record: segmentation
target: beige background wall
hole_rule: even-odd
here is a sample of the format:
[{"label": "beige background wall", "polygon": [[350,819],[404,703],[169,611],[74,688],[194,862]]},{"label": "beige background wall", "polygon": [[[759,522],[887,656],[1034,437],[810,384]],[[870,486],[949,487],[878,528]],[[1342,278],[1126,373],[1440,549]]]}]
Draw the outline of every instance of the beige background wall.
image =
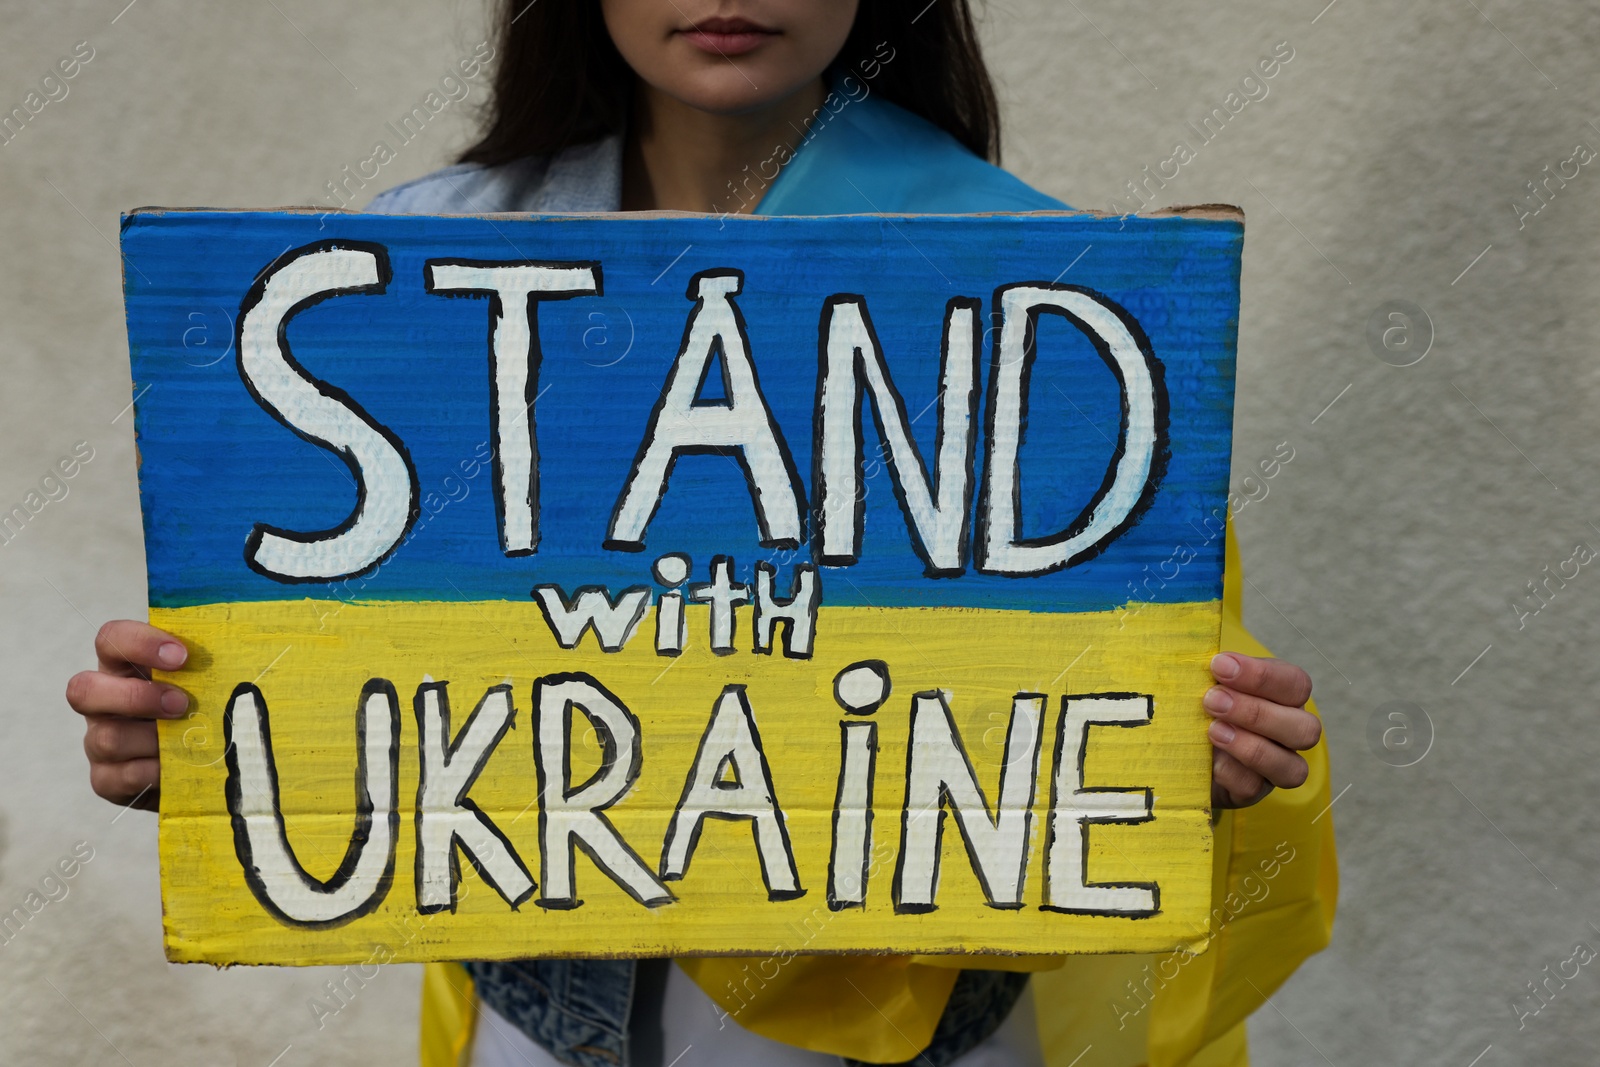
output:
[{"label": "beige background wall", "polygon": [[[1600,972],[1589,966],[1519,1022],[1514,1003],[1581,941],[1600,947],[1597,841],[1600,568],[1586,567],[1521,627],[1513,603],[1583,542],[1600,548],[1597,334],[1600,329],[1600,161],[1585,167],[1520,229],[1512,201],[1580,142],[1600,149],[1600,8],[1574,0],[1536,5],[1484,0],[1299,0],[1292,3],[1010,0],[988,4],[984,24],[1008,119],[1008,164],[1026,179],[1080,207],[1104,207],[1145,164],[1154,169],[1259,59],[1287,40],[1295,57],[1159,195],[1160,203],[1233,201],[1249,212],[1235,475],[1288,441],[1295,457],[1238,519],[1251,581],[1247,615],[1264,641],[1312,670],[1331,737],[1345,893],[1335,940],[1256,1016],[1256,1063],[1571,1064],[1591,1062],[1600,1034]],[[19,501],[80,440],[94,453],[69,490],[0,551],[6,742],[0,749],[0,912],[9,911],[80,841],[94,858],[0,951],[0,1062],[272,1064],[406,1062],[414,1053],[416,969],[388,969],[319,1031],[308,1004],[328,972],[170,967],[161,960],[154,819],[102,804],[88,791],[78,723],[60,697],[66,676],[87,664],[97,622],[143,612],[143,573],[115,237],[118,211],[138,205],[303,205],[485,36],[478,2],[353,4],[73,0],[47,4],[0,1],[0,110],[9,111],[81,40],[94,56],[0,156],[0,511]],[[1369,316],[1391,299],[1421,305],[1435,334],[1426,358],[1404,369],[1379,361],[1365,339]],[[1431,750],[1409,768],[1368,738],[1369,720],[1397,700],[1422,708],[1433,726]],[[384,171],[385,182],[424,174],[464,143],[469,114],[453,106]]]}]

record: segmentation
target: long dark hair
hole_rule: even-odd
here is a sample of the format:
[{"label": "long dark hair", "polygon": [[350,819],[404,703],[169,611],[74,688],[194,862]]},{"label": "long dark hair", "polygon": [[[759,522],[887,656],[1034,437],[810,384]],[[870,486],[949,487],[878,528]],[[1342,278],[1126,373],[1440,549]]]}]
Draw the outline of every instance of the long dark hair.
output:
[{"label": "long dark hair", "polygon": [[[622,130],[635,77],[611,41],[596,0],[497,0],[495,74],[480,139],[459,156],[461,162],[495,165],[533,154],[551,154]],[[861,0],[855,23],[831,70],[841,74],[873,70],[869,90],[939,126],[980,157],[999,162],[1000,125],[994,88],[981,54],[968,0]]]}]

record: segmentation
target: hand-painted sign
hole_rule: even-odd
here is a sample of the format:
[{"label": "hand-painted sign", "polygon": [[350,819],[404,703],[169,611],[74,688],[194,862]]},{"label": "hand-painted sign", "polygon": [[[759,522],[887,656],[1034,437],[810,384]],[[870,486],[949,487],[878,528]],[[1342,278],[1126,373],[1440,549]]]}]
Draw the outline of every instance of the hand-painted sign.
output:
[{"label": "hand-painted sign", "polygon": [[280,963],[363,962],[380,943],[404,960],[741,953],[802,941],[805,952],[1077,952],[1154,950],[1203,940],[1210,895],[1209,750],[1199,701],[1218,634],[1242,221],[1232,209],[1162,217],[1039,215],[726,219],[687,216],[451,217],[140,211],[123,220],[124,253],[152,619],[190,643],[191,715],[162,725],[161,846],[167,951],[174,960]]}]

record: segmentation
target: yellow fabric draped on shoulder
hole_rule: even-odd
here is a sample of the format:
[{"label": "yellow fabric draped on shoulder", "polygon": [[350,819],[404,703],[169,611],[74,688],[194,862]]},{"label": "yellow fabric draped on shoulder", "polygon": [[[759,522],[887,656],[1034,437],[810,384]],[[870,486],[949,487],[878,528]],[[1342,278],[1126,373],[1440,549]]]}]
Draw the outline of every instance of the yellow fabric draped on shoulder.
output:
[{"label": "yellow fabric draped on shoulder", "polygon": [[[1338,883],[1326,740],[1305,754],[1311,774],[1302,788],[1275,791],[1255,806],[1223,814],[1216,827],[1211,938],[1206,952],[1068,958],[1061,968],[1036,976],[1032,983],[1048,1067],[1065,1067],[1093,1043],[1098,1064],[1113,1067],[1248,1067],[1244,1020],[1308,957],[1325,947],[1331,935]],[[1257,656],[1271,654],[1242,627],[1243,574],[1230,522],[1227,545],[1221,649]]]},{"label": "yellow fabric draped on shoulder", "polygon": [[471,1042],[475,1033],[478,1014],[478,1004],[472,979],[464,967],[457,963],[430,963],[425,965],[422,981],[419,1056],[421,1067],[465,1067],[470,1061]]},{"label": "yellow fabric draped on shoulder", "polygon": [[[680,959],[677,965],[746,1029],[787,1044],[871,1062],[894,1063],[913,1058],[930,1040],[961,967],[1032,971],[1041,1042],[1049,1067],[1068,1067],[1092,1044],[1097,1063],[1119,1067],[1248,1067],[1244,1021],[1304,960],[1325,946],[1331,934],[1338,884],[1326,742],[1306,753],[1311,776],[1301,789],[1275,791],[1254,807],[1222,814],[1216,828],[1211,935],[1207,950],[1198,954],[1010,957],[795,956],[759,981],[763,996],[749,997],[749,958]],[[428,964],[423,982],[422,1067],[466,1067],[477,1010],[470,979],[458,964]],[[1242,571],[1230,523],[1227,540],[1221,649],[1258,656],[1271,655],[1242,627]]]}]

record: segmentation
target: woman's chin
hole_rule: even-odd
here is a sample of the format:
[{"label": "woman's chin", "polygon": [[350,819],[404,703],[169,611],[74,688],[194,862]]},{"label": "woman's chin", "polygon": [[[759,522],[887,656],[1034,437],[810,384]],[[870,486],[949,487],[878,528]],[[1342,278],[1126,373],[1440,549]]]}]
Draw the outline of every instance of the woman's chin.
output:
[{"label": "woman's chin", "polygon": [[677,98],[684,104],[698,111],[717,116],[732,118],[743,116],[756,115],[781,103],[791,96],[793,92],[777,94],[752,92],[747,88],[746,92],[703,93]]},{"label": "woman's chin", "polygon": [[655,81],[656,88],[691,108],[716,115],[734,116],[755,112],[788,99],[795,93],[815,83],[818,75],[808,71],[785,70],[783,64],[769,64],[742,60],[736,63],[714,56],[715,62],[696,64],[697,68],[670,79]]}]

